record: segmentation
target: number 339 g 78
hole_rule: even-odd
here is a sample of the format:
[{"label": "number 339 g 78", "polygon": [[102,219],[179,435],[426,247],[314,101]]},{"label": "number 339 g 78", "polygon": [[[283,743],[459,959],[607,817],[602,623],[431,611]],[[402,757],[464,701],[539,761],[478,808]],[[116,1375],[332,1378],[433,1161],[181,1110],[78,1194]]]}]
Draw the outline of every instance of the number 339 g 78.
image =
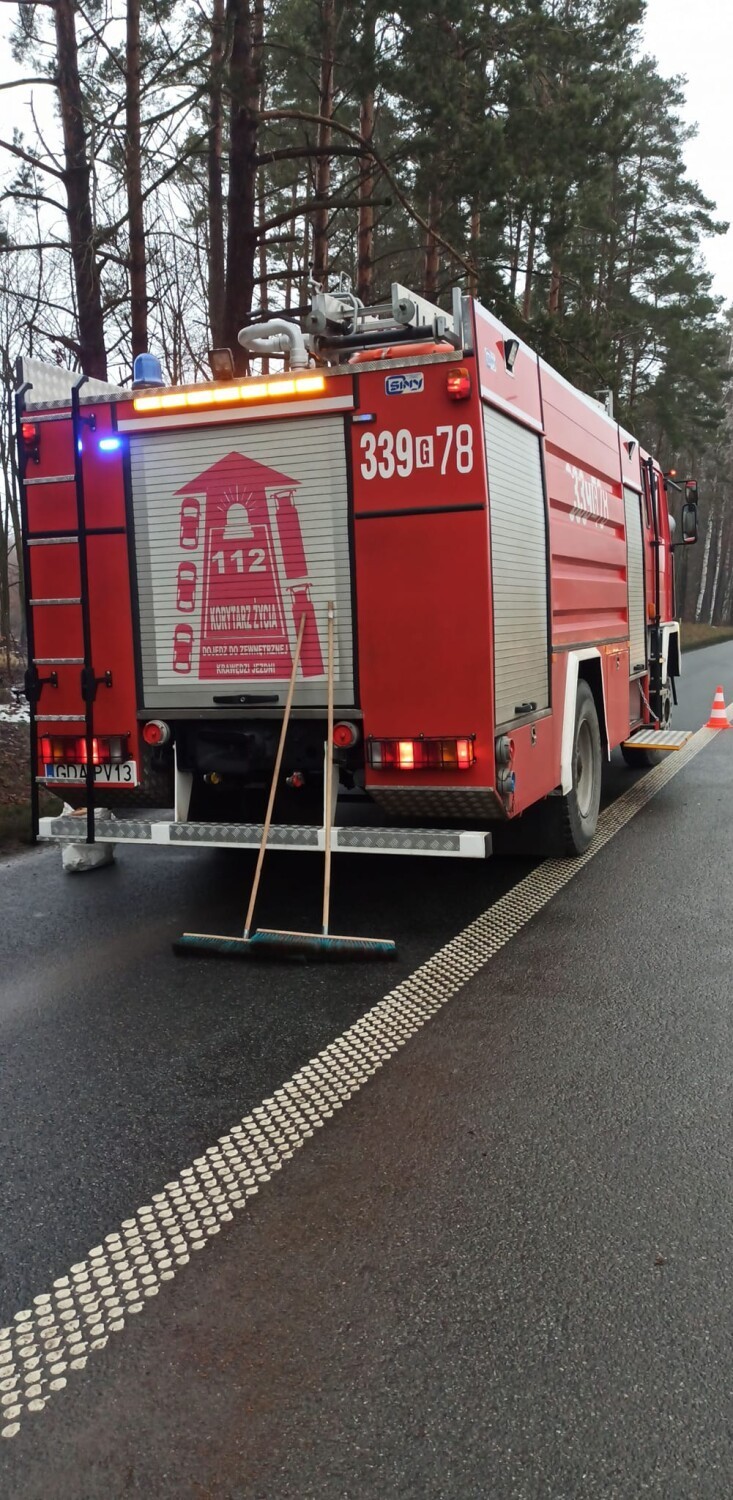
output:
[{"label": "number 339 g 78", "polygon": [[473,470],[473,429],[468,423],[455,426],[439,426],[431,432],[415,436],[409,429],[401,429],[394,433],[388,430],[377,433],[368,430],[362,434],[360,440],[362,478],[369,481],[377,478],[408,477],[416,469],[437,469],[442,476],[452,472],[467,474]]}]

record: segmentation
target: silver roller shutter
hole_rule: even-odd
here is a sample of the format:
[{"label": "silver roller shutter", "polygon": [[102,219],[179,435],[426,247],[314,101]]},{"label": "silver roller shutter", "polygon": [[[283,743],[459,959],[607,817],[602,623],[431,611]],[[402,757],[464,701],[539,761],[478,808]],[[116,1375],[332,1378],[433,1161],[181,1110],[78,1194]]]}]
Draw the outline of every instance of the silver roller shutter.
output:
[{"label": "silver roller shutter", "polygon": [[539,710],[549,707],[547,543],[546,516],[538,435],[489,406],[483,407],[489,486],[494,624],[495,723],[502,724],[516,718],[519,705],[533,701]]},{"label": "silver roller shutter", "polygon": [[630,648],[630,675],[642,671],[646,668],[647,647],[646,634],[643,539],[640,495],[628,488],[624,488],[625,524],[626,530],[628,605]]},{"label": "silver roller shutter", "polygon": [[303,707],[319,707],[326,701],[327,603],[333,598],[336,612],[335,701],[340,707],[354,704],[353,647],[346,454],[343,417],[326,415],[299,420],[278,419],[193,430],[135,434],[129,442],[138,588],[144,705],[148,708],[205,709],[247,697],[254,708],[264,698],[274,707],[284,702],[300,618],[305,612],[306,622],[295,703]]}]

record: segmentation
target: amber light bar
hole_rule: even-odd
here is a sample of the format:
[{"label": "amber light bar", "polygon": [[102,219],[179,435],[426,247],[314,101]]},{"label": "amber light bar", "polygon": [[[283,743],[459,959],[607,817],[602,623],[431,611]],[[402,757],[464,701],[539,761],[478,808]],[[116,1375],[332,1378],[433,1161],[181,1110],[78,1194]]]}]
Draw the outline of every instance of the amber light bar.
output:
[{"label": "amber light bar", "polygon": [[326,382],[322,375],[303,375],[286,378],[222,387],[203,387],[186,391],[171,391],[153,395],[136,396],[133,401],[134,411],[141,413],[152,413],[194,410],[245,403],[267,401],[278,398],[317,395],[324,391]]}]

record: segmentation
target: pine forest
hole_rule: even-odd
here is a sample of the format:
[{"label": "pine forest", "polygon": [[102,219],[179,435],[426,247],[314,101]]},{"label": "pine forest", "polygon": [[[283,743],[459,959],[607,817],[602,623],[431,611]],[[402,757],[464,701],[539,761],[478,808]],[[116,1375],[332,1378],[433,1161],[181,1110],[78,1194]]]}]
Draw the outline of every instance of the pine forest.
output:
[{"label": "pine forest", "polygon": [[129,384],[133,357],[148,348],[160,355],[169,381],[208,377],[211,346],[237,347],[237,331],[256,315],[304,309],[312,285],[345,281],[366,304],[381,299],[396,279],[448,308],[454,286],[473,293],[587,393],[612,392],[614,412],[668,467],[700,479],[701,544],[678,557],[678,594],[685,619],[718,624],[733,621],[733,410],[729,380],[732,316],[714,293],[701,244],[727,227],[685,169],[684,80],[664,78],[642,47],[643,0],[405,0],[391,8],[363,0],[45,0],[11,6],[14,76],[0,87],[0,321],[5,399],[0,445],[3,484],[0,548],[0,637],[10,640],[17,587],[18,517],[9,416],[14,360],[20,352]]}]

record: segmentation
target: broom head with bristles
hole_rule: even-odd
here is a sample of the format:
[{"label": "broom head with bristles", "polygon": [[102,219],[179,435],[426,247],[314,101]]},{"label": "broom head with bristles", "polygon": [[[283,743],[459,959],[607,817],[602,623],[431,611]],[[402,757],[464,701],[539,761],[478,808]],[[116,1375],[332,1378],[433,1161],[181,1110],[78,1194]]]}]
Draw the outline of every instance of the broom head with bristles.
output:
[{"label": "broom head with bristles", "polygon": [[397,955],[396,945],[392,940],[259,929],[247,938],[211,934],[185,933],[173,943],[173,952],[180,956],[199,954],[216,957],[253,959],[284,958],[313,958],[325,960],[356,959],[394,959]]},{"label": "broom head with bristles", "polygon": [[264,929],[259,928],[250,939],[251,946],[260,950],[278,951],[284,955],[299,955],[324,959],[373,958],[393,959],[397,957],[396,942],[387,939]]}]

